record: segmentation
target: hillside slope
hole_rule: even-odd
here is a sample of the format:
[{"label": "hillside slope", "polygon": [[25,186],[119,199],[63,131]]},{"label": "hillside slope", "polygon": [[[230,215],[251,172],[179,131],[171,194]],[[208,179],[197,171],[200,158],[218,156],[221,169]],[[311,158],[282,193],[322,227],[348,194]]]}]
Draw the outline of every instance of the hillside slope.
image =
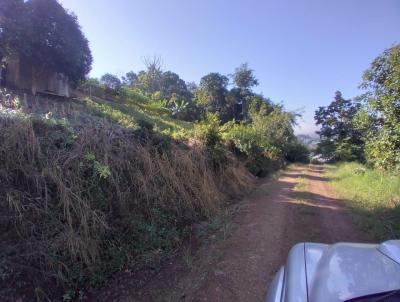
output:
[{"label": "hillside slope", "polygon": [[185,136],[192,130],[193,124],[173,119],[152,102],[135,102],[131,99],[119,102],[95,98],[58,99],[47,97],[25,97],[19,92],[3,92],[0,111],[0,209],[0,244],[3,248],[0,254],[0,301],[29,301],[44,299],[55,301],[76,299],[100,287],[116,272],[122,269],[128,262],[150,268],[180,247],[184,239],[190,235],[192,224],[216,216],[225,206],[227,201],[241,192],[252,183],[251,177],[241,162],[220,145],[216,150],[199,145],[189,145],[172,137]]},{"label": "hillside slope", "polygon": [[3,108],[2,112],[27,114],[33,117],[49,119],[66,122],[74,126],[90,123],[96,123],[105,119],[112,125],[117,125],[128,128],[138,128],[140,123],[145,122],[153,125],[155,131],[175,137],[186,137],[194,127],[192,123],[172,118],[169,110],[163,107],[161,102],[157,102],[138,92],[127,97],[116,100],[108,100],[93,96],[92,97],[79,93],[79,97],[69,99],[57,97],[41,95],[35,96],[29,95],[24,97],[23,91],[4,89],[0,93],[0,108]]}]

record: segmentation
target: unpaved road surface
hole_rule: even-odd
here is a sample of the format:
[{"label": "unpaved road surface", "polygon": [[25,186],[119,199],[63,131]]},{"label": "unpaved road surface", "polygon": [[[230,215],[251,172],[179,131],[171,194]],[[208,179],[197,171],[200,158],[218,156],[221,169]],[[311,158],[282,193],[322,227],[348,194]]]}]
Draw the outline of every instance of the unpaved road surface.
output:
[{"label": "unpaved road surface", "polygon": [[243,202],[243,206],[233,219],[234,227],[226,240],[217,240],[193,255],[185,254],[184,261],[178,260],[173,261],[143,287],[133,293],[128,290],[126,296],[116,301],[199,301],[222,302],[229,301],[252,302],[263,301],[267,288],[275,273],[285,261],[290,247],[296,243],[306,241],[329,243],[340,241],[357,242],[369,241],[367,236],[355,227],[343,201],[336,199],[328,187],[320,166],[294,166],[282,172],[278,179],[264,181],[257,190],[256,196]]}]

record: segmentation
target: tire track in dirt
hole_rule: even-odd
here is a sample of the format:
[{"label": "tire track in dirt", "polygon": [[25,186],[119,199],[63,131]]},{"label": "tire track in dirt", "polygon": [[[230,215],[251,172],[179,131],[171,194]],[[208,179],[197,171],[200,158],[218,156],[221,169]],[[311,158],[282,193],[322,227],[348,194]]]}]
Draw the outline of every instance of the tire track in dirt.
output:
[{"label": "tire track in dirt", "polygon": [[[228,250],[225,257],[216,264],[214,271],[209,273],[207,278],[198,292],[194,301],[245,301],[263,301],[267,288],[275,273],[285,261],[290,247],[298,242],[307,241],[330,243],[341,241],[363,242],[367,239],[363,233],[355,228],[342,201],[335,198],[328,188],[325,179],[322,174],[322,167],[310,166],[295,166],[282,173],[280,178],[267,185],[269,192],[251,203],[246,214],[239,218],[237,231],[232,236],[231,242],[227,246]],[[304,190],[296,190],[300,178],[305,182]]]}]

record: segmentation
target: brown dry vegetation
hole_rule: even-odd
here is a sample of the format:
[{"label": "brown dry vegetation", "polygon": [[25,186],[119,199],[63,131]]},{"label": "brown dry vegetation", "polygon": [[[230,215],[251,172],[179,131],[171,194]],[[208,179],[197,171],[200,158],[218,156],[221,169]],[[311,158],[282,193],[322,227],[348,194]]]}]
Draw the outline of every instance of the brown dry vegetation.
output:
[{"label": "brown dry vegetation", "polygon": [[178,246],[192,222],[215,215],[231,197],[241,191],[251,183],[251,178],[242,164],[226,153],[223,161],[214,159],[212,152],[199,146],[189,147],[153,133],[150,129],[130,130],[108,126],[105,122],[99,126],[88,125],[78,131],[48,121],[17,118],[0,117],[0,225],[0,299],[4,301],[32,296],[33,291],[38,299],[60,299],[63,293],[65,299],[72,299],[90,288],[95,288],[100,285],[114,272],[122,268],[126,262],[139,257],[160,257]]}]

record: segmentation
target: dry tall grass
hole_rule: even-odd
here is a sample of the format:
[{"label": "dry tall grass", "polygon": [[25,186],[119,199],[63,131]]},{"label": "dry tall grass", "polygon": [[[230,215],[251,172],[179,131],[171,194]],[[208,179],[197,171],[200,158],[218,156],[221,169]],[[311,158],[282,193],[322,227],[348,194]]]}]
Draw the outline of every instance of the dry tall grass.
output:
[{"label": "dry tall grass", "polygon": [[162,138],[146,131],[136,131],[110,127],[104,124],[100,126],[87,126],[78,132],[74,132],[62,126],[45,121],[0,117],[0,231],[0,289],[0,300],[20,289],[44,289],[46,282],[55,280],[66,290],[72,290],[71,295],[80,289],[101,283],[107,275],[120,268],[126,260],[154,250],[167,250],[177,246],[185,228],[191,221],[211,216],[218,212],[228,198],[242,190],[250,184],[251,180],[245,168],[236,160],[228,156],[227,163],[217,168],[211,165],[207,151],[199,147],[188,147],[182,144],[169,143]]}]

